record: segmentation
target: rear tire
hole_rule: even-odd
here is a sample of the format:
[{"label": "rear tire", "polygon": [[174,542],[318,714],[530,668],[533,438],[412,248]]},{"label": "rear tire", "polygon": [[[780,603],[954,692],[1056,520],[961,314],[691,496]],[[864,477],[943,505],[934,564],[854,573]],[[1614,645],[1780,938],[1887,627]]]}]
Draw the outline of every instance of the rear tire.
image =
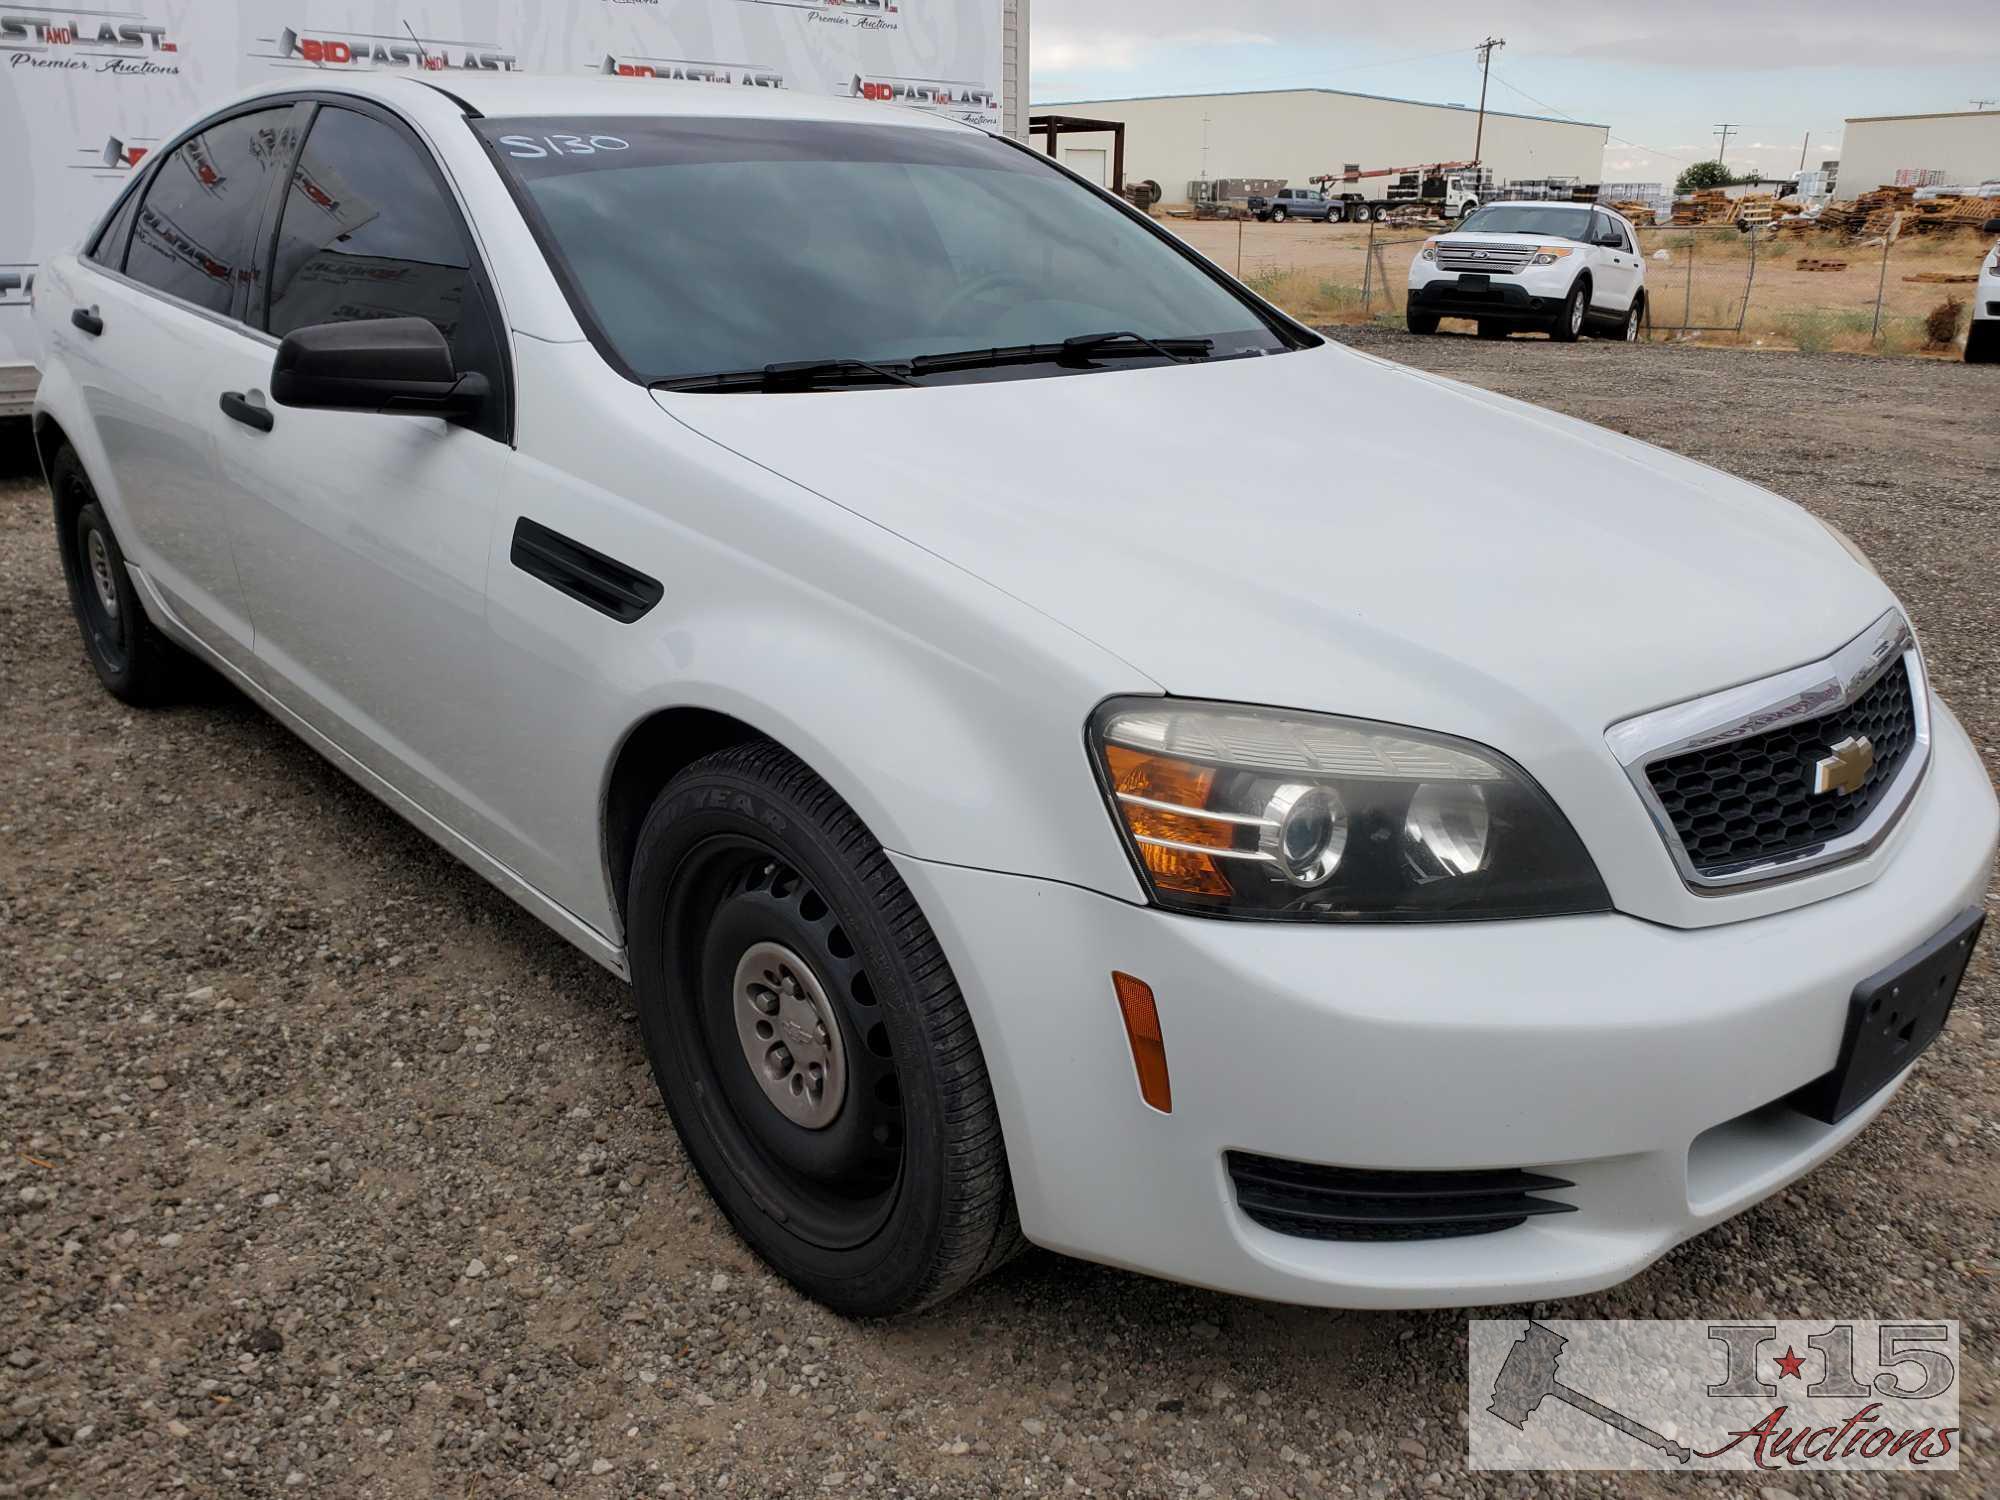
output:
[{"label": "rear tire", "polygon": [[1967,336],[1964,354],[1964,363],[2000,363],[2000,321],[1987,319],[1974,321],[1970,326]]},{"label": "rear tire", "polygon": [[1636,296],[1624,322],[1622,336],[1625,342],[1639,342],[1645,313],[1644,296],[1641,294]]},{"label": "rear tire", "polygon": [[1406,311],[1406,324],[1408,331],[1412,334],[1424,336],[1433,335],[1438,331],[1440,315],[1420,311],[1410,306]]},{"label": "rear tire", "polygon": [[695,1168],[742,1238],[797,1288],[846,1316],[878,1316],[911,1311],[945,1299],[1009,1259],[1023,1245],[993,1091],[960,989],[913,897],[878,844],[843,801],[798,759],[768,742],[723,749],[679,773],[659,795],[640,833],[626,913],[633,979],[648,1055],[667,1107]]},{"label": "rear tire", "polygon": [[121,548],[75,449],[65,446],[58,451],[49,470],[58,534],[58,543],[72,605],[89,659],[105,689],[123,702],[140,707],[156,706],[174,699],[184,686],[190,659],[152,624],[144,609]]}]

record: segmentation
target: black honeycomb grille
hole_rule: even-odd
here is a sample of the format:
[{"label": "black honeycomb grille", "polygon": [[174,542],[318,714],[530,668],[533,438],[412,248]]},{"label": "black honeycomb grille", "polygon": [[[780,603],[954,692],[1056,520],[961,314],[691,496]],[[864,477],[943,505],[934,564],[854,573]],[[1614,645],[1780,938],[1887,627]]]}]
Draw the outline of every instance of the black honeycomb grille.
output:
[{"label": "black honeycomb grille", "polygon": [[[1900,660],[1852,704],[1821,717],[1726,744],[1683,753],[1647,767],[1649,782],[1699,874],[1713,875],[1750,863],[1810,850],[1854,829],[1867,818],[1914,748],[1916,729],[1909,670]],[[1860,790],[1815,794],[1815,766],[1835,745],[1850,738],[1867,738],[1874,750],[1875,762]]]}]

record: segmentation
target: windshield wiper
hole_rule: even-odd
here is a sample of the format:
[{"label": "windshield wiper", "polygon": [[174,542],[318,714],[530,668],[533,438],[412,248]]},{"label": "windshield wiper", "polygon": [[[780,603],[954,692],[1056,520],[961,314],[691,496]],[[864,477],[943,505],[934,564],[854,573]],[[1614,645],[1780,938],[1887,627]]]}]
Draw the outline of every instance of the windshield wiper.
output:
[{"label": "windshield wiper", "polygon": [[1093,359],[1153,354],[1181,364],[1210,357],[1215,342],[1208,338],[1167,338],[1155,340],[1131,332],[1120,331],[1077,336],[1060,341],[917,356],[909,362],[910,374],[920,377],[945,372],[1047,362],[1080,363]]},{"label": "windshield wiper", "polygon": [[707,393],[803,391],[858,384],[869,385],[890,384],[914,387],[906,366],[883,365],[852,358],[832,359],[769,364],[756,369],[672,378],[651,383],[658,389]]}]

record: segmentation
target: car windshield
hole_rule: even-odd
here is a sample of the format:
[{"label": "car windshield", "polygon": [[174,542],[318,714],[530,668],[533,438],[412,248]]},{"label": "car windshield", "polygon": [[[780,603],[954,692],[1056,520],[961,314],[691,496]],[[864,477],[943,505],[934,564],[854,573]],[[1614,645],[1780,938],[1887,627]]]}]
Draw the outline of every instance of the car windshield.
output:
[{"label": "car windshield", "polygon": [[1551,205],[1498,205],[1477,210],[1459,227],[1466,232],[1507,233],[1582,240],[1586,237],[1590,212],[1589,208]]},{"label": "car windshield", "polygon": [[[1124,363],[1282,352],[1306,342],[1157,233],[1063,174],[1038,155],[977,133],[903,126],[647,117],[575,119],[488,119],[475,122],[598,347],[631,378],[651,383],[825,360],[904,365],[920,356],[1009,348],[1017,357],[967,378],[1019,378],[1077,369],[1080,362],[1020,359],[1020,348],[1118,333],[1137,337],[1099,346]],[[1166,352],[1146,343],[1166,340],[1211,341]]]}]

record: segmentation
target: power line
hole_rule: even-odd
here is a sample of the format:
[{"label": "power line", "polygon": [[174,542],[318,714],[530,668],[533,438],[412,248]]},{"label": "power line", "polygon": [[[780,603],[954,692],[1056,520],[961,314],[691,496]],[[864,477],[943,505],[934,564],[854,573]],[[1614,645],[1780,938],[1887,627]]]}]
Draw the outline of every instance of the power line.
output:
[{"label": "power line", "polygon": [[[1572,114],[1544,101],[1513,84],[1495,72],[1493,80],[1546,111],[1577,124],[1591,124]],[[1631,149],[1640,150],[1686,165],[1692,164],[1692,160],[1666,150],[1618,136],[1607,130],[1607,139]]]}]

